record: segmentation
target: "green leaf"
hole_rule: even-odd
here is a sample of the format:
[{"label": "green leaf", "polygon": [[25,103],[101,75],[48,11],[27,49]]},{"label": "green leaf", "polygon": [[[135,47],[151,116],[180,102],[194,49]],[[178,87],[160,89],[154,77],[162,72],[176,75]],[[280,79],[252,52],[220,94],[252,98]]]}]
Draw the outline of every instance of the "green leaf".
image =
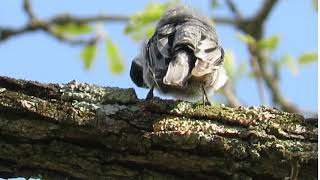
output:
[{"label": "green leaf", "polygon": [[173,0],[166,3],[161,4],[159,3],[152,2],[146,5],[143,11],[137,13],[131,17],[129,22],[124,29],[124,33],[131,36],[135,41],[139,40],[143,38],[146,38],[146,36],[151,37],[154,31],[155,25],[156,23],[167,9],[173,5],[177,4],[180,1]]},{"label": "green leaf", "polygon": [[255,75],[254,71],[252,71],[248,73],[248,77],[249,79],[253,79],[256,78],[256,73]]},{"label": "green leaf", "polygon": [[226,71],[226,72],[232,83],[235,83],[238,79],[242,78],[241,77],[244,73],[246,69],[246,64],[243,62],[238,65],[237,65],[235,57],[233,52],[229,50],[227,50],[225,51],[224,62],[224,67]]},{"label": "green leaf", "polygon": [[148,4],[145,9],[142,13],[136,15],[134,18],[137,18],[137,20],[140,20],[140,23],[145,24],[158,20],[161,16],[166,10],[168,8],[168,4],[159,4],[151,2],[151,3]]},{"label": "green leaf", "polygon": [[312,2],[313,6],[317,13],[318,11],[318,0],[312,0]]},{"label": "green leaf", "polygon": [[298,66],[295,60],[289,55],[285,55],[281,58],[280,59],[278,63],[279,67],[284,66],[282,65],[286,65],[289,69],[292,74],[297,75],[298,73]]},{"label": "green leaf", "polygon": [[217,0],[211,0],[211,3],[210,4],[212,8],[216,8],[220,6],[220,2]]},{"label": "green leaf", "polygon": [[150,26],[146,28],[146,34],[148,38],[151,38],[155,31],[155,27],[151,26]]},{"label": "green leaf", "polygon": [[135,27],[132,25],[129,24],[125,27],[124,32],[125,34],[129,34],[135,31],[136,31],[136,27]]},{"label": "green leaf", "polygon": [[256,40],[251,36],[247,34],[245,35],[246,34],[237,33],[236,36],[240,41],[245,43],[248,44],[255,44],[256,42]]},{"label": "green leaf", "polygon": [[318,57],[317,53],[313,52],[307,52],[309,53],[305,53],[300,56],[298,60],[299,63],[302,64],[306,64],[310,63],[317,62],[318,58]]},{"label": "green leaf", "polygon": [[84,64],[85,69],[87,69],[87,70],[91,68],[95,57],[96,55],[96,44],[89,44],[85,46],[81,53],[81,58]]},{"label": "green leaf", "polygon": [[277,48],[279,41],[280,38],[278,38],[280,37],[275,35],[268,38],[265,38],[259,41],[258,42],[257,44],[258,48],[263,49],[265,49],[272,50]]},{"label": "green leaf", "polygon": [[110,63],[109,67],[112,73],[119,74],[123,72],[124,70],[124,63],[119,50],[117,46],[113,43],[111,39],[108,38],[106,41],[106,48],[107,56],[109,60]]},{"label": "green leaf", "polygon": [[69,24],[58,25],[58,24],[53,26],[53,31],[58,34],[66,34],[79,35],[91,32],[92,30],[92,28],[87,24],[83,24],[67,23]]},{"label": "green leaf", "polygon": [[168,8],[168,4],[160,4],[152,2],[148,4],[147,4],[144,10],[143,11],[136,14],[131,17],[129,25],[125,27],[125,33],[128,33],[133,32],[139,30],[144,26],[154,22],[157,21],[166,10]]},{"label": "green leaf", "polygon": [[246,69],[247,66],[245,62],[240,63],[237,67],[236,72],[235,70],[234,76],[237,78],[239,78],[245,73]]},{"label": "green leaf", "polygon": [[233,52],[232,52],[228,50],[225,52],[224,61],[224,67],[226,70],[227,75],[232,79],[232,78],[234,74],[234,57]]},{"label": "green leaf", "polygon": [[150,37],[154,34],[155,28],[154,26],[146,26],[148,27],[144,27],[143,30],[136,32],[135,32],[131,34],[131,38],[135,41],[139,41],[140,39],[147,38],[152,38]]}]

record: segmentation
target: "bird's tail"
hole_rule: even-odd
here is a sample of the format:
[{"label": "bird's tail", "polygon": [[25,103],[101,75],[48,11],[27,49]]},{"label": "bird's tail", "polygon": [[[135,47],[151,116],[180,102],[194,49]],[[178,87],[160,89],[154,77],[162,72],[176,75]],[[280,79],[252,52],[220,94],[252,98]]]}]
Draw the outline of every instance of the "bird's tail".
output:
[{"label": "bird's tail", "polygon": [[192,68],[192,61],[191,57],[188,53],[188,52],[182,50],[178,52],[177,51],[175,58],[176,59],[171,60],[168,66],[168,68],[166,74],[163,79],[163,83],[166,85],[172,86],[178,88],[182,88],[186,87],[188,78]]}]

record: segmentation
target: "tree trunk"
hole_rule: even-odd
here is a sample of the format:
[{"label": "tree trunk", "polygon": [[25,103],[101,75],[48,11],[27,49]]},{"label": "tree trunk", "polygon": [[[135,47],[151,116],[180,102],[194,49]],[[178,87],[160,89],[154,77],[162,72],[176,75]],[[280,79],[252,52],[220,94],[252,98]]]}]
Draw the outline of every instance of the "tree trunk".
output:
[{"label": "tree trunk", "polygon": [[64,85],[52,84],[43,84],[35,82],[0,77],[0,177],[6,178],[13,177],[37,177],[43,179],[220,179],[317,179],[317,122],[306,121],[301,115],[282,112],[273,108],[261,107],[247,107],[232,108],[221,106],[206,106],[180,101],[154,99],[149,101],[137,99],[134,89],[126,89],[103,87],[73,82]]}]

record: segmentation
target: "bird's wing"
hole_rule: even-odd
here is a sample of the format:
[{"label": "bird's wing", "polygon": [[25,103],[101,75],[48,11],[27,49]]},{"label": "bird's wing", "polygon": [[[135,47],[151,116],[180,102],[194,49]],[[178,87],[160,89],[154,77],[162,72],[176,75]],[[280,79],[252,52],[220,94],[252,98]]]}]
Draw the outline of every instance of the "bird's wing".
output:
[{"label": "bird's wing", "polygon": [[159,88],[158,82],[161,82],[167,70],[169,58],[171,58],[171,48],[172,46],[171,37],[174,33],[174,26],[165,26],[157,31],[149,41],[147,45],[147,59],[146,57],[147,63],[147,68],[151,75],[153,80]]},{"label": "bird's wing", "polygon": [[171,53],[171,49],[173,45],[174,36],[176,29],[176,28],[175,24],[166,24],[166,25],[158,29],[155,36],[155,40],[157,45],[157,47],[162,56],[166,58],[171,58],[172,54]]},{"label": "bird's wing", "polygon": [[203,31],[201,38],[201,39],[197,45],[195,51],[195,55],[197,59],[197,60],[194,67],[192,71],[192,75],[197,76],[203,76],[203,75],[211,73],[218,69],[223,63],[224,56],[224,52],[217,42],[217,41],[218,40],[211,37],[215,37],[209,33],[205,33],[208,31]]},{"label": "bird's wing", "polygon": [[143,65],[141,63],[141,59],[138,59],[141,57],[136,57],[132,62],[130,70],[130,76],[132,81],[139,87],[147,88],[147,86],[144,82],[143,77]]},{"label": "bird's wing", "polygon": [[175,51],[186,48],[190,49],[193,51],[194,51],[196,46],[200,40],[201,36],[201,28],[196,24],[192,22],[188,21],[177,27],[176,30],[174,37],[173,46],[173,50]]},{"label": "bird's wing", "polygon": [[201,35],[201,31],[200,31],[199,27],[190,22],[184,22],[175,27],[176,30],[172,39],[172,43],[171,48],[172,58],[170,59],[166,74],[163,80],[164,84],[176,87],[184,87],[187,85],[187,81],[190,76],[189,75],[192,69],[195,60],[193,51],[195,50],[196,45],[200,39]]}]

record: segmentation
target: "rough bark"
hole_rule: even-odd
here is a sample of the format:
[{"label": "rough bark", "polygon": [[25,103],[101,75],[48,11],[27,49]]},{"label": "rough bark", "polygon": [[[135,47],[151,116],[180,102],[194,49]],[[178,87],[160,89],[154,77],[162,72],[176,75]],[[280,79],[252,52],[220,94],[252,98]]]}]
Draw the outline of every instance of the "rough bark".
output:
[{"label": "rough bark", "polygon": [[307,122],[301,115],[283,112],[268,107],[247,107],[232,108],[221,106],[205,106],[181,101],[161,100],[157,98],[147,101],[138,99],[133,89],[110,88],[72,82],[64,85],[52,84],[43,84],[35,82],[0,77],[0,177],[6,178],[13,177],[39,177],[45,179],[199,179],[282,179],[286,178],[299,179],[317,179],[317,122]]}]

